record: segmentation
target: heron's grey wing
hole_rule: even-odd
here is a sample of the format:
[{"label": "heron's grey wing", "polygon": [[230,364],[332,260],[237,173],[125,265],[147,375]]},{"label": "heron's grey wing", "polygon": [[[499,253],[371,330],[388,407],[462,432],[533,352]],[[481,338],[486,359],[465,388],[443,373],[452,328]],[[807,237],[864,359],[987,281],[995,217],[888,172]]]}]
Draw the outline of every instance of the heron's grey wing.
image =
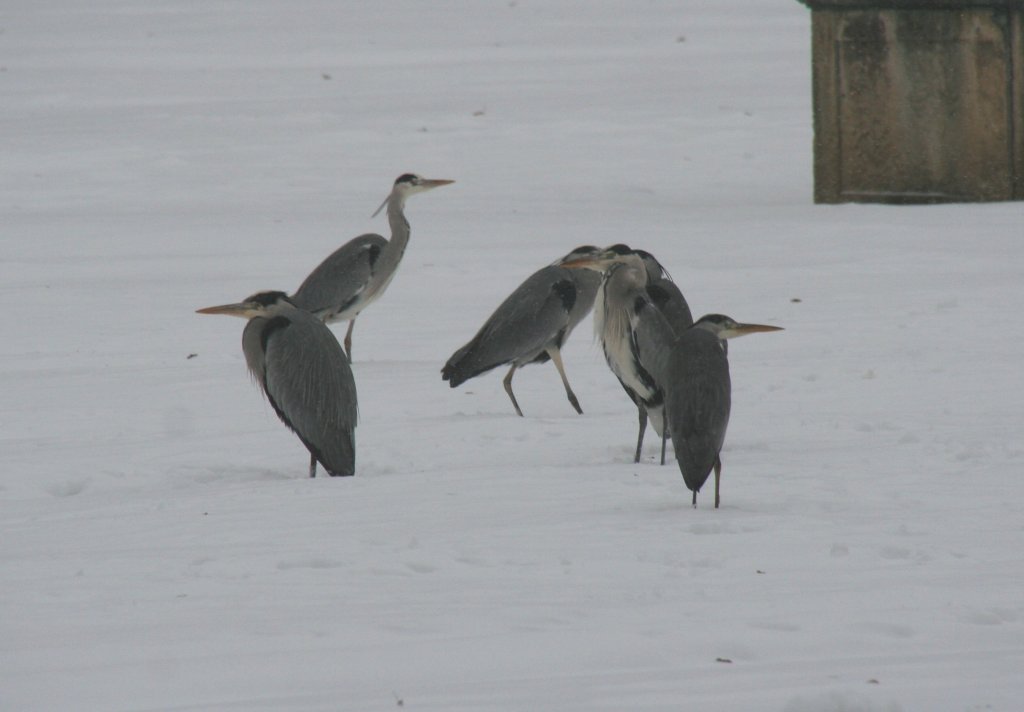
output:
[{"label": "heron's grey wing", "polygon": [[685,298],[676,284],[667,278],[661,278],[647,285],[646,291],[651,302],[663,313],[677,336],[694,323],[691,311]]},{"label": "heron's grey wing", "polygon": [[637,298],[630,314],[630,326],[632,333],[634,351],[641,365],[654,380],[657,388],[663,388],[671,369],[673,345],[676,339],[676,334],[664,313],[647,298],[641,296]]},{"label": "heron's grey wing", "polygon": [[373,266],[388,241],[379,234],[365,234],[352,239],[333,252],[311,272],[292,296],[292,301],[301,308],[328,322],[353,318],[352,308],[358,305],[360,297],[370,280]]},{"label": "heron's grey wing", "polygon": [[535,272],[507,297],[491,315],[472,340],[453,354],[442,371],[443,377],[454,387],[468,379],[501,365],[514,362],[523,365],[533,360],[553,343],[560,343],[568,324],[568,317],[576,298],[576,289],[572,282],[561,275],[563,269],[549,266]]},{"label": "heron's grey wing", "polygon": [[357,400],[354,379],[346,356],[336,338],[319,319],[301,310],[294,310],[273,329],[268,329],[264,335],[266,359],[264,387],[268,397],[281,418],[299,437],[317,460],[333,475],[350,475],[354,473],[355,449],[354,434],[357,418]]},{"label": "heron's grey wing", "polygon": [[601,273],[588,269],[568,269],[562,268],[567,277],[571,279],[575,287],[576,293],[575,301],[569,314],[565,339],[575,328],[590,312],[594,306],[596,297],[602,280]]},{"label": "heron's grey wing", "polygon": [[700,329],[691,329],[676,339],[672,349],[671,364],[665,390],[665,411],[679,466],[689,489],[697,491],[705,482],[724,443],[731,405],[731,388],[728,361],[715,335]]}]

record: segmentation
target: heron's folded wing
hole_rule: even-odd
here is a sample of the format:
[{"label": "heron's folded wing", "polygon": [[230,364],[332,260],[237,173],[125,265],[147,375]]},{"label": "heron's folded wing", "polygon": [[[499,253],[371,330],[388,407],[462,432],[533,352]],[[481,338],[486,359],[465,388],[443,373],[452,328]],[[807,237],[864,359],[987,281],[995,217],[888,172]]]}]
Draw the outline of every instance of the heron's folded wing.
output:
[{"label": "heron's folded wing", "polygon": [[335,474],[353,474],[355,453],[354,430],[357,419],[357,398],[353,375],[343,350],[331,331],[314,316],[296,309],[289,324],[269,335],[266,345],[265,389],[278,413],[329,471]]},{"label": "heron's folded wing", "polygon": [[343,245],[328,256],[307,277],[291,298],[296,305],[323,319],[347,318],[346,311],[355,303],[370,281],[373,264],[387,243],[386,239],[376,234],[364,234]]}]

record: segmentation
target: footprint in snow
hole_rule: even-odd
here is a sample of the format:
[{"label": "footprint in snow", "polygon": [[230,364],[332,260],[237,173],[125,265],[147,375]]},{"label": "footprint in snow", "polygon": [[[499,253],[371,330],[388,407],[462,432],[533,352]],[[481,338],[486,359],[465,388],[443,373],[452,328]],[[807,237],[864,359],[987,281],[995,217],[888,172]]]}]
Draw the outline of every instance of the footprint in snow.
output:
[{"label": "footprint in snow", "polygon": [[344,565],[342,562],[334,560],[321,558],[315,558],[313,559],[307,559],[282,561],[277,564],[277,569],[283,571],[297,569],[327,569],[338,568]]},{"label": "footprint in snow", "polygon": [[45,488],[49,494],[55,497],[62,498],[77,495],[84,491],[89,483],[89,479],[80,479],[76,480],[67,480],[63,482],[52,484]]}]

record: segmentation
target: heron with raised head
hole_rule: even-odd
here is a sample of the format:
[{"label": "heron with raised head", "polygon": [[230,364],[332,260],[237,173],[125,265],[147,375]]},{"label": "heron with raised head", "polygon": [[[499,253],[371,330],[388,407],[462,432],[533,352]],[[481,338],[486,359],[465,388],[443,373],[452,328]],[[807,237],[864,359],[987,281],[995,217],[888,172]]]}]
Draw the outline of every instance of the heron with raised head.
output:
[{"label": "heron with raised head", "polygon": [[634,299],[630,312],[639,358],[662,390],[664,415],[663,450],[666,437],[671,438],[676,459],[685,484],[692,492],[692,504],[696,508],[696,496],[713,470],[715,474],[715,509],[720,505],[721,454],[731,409],[731,383],[728,359],[725,348],[726,340],[753,333],[779,331],[781,327],[758,324],[739,323],[724,314],[708,314],[677,336],[662,315],[648,299]]},{"label": "heron with raised head", "polygon": [[565,263],[592,258],[604,251],[594,246],[580,246],[563,257],[533,273],[500,304],[471,340],[452,355],[442,369],[442,378],[455,388],[467,380],[499,366],[512,364],[502,383],[518,416],[524,416],[512,388],[512,379],[517,369],[528,364],[552,361],[560,375],[568,400],[578,414],[583,412],[565,374],[561,351],[573,330],[591,310],[600,281],[600,276],[587,270],[571,270],[563,267]]},{"label": "heron with raised head", "polygon": [[412,195],[453,183],[446,179],[427,179],[407,172],[397,178],[389,195],[373,215],[375,217],[386,208],[391,232],[390,241],[379,234],[367,233],[354,238],[336,250],[311,272],[291,298],[294,304],[329,323],[349,321],[344,340],[344,349],[350,363],[352,355],[352,333],[355,320],[359,313],[383,294],[393,278],[409,242],[410,226],[404,214],[405,200]]},{"label": "heron with raised head", "polygon": [[243,351],[250,374],[260,387],[281,421],[298,436],[310,453],[309,477],[315,477],[318,462],[330,476],[350,476],[355,472],[355,446],[354,433],[357,417],[356,388],[348,359],[334,335],[319,318],[300,308],[283,292],[267,291],[255,294],[239,303],[220,305],[196,310],[202,314],[224,314],[248,319],[242,337]]},{"label": "heron with raised head", "polygon": [[657,384],[639,360],[630,322],[629,308],[635,298],[642,296],[658,309],[674,331],[680,332],[693,324],[687,302],[662,265],[648,252],[617,244],[590,259],[580,259],[566,266],[573,268],[587,268],[604,272],[604,277],[595,301],[594,328],[596,337],[601,343],[606,362],[638,410],[638,434],[634,462],[640,462],[645,431],[649,421],[659,436],[663,434],[662,395]]}]

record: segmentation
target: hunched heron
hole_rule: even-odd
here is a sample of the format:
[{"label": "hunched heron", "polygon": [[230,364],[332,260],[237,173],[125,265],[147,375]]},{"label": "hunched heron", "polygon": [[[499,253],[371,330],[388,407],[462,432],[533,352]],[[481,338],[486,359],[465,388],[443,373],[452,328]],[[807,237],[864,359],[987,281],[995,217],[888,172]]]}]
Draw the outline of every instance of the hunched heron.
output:
[{"label": "hunched heron", "polygon": [[355,448],[354,431],[357,419],[357,398],[355,385],[348,359],[334,335],[320,319],[295,305],[285,293],[276,290],[256,293],[239,303],[208,307],[196,311],[202,314],[223,314],[249,319],[242,334],[242,346],[249,372],[260,387],[281,421],[298,436],[310,453],[309,477],[315,477],[318,461],[330,476],[350,476],[355,472]]},{"label": "hunched heron", "polygon": [[660,388],[663,398],[664,430],[662,436],[662,453],[666,437],[671,439],[676,459],[685,483],[692,493],[692,505],[696,508],[696,496],[714,469],[715,475],[715,509],[720,505],[721,454],[731,410],[731,381],[725,340],[753,333],[783,330],[777,326],[741,323],[721,314],[706,314],[680,334],[676,334],[663,316],[649,300],[640,297],[635,299],[630,312],[639,358]]},{"label": "hunched heron", "polygon": [[693,323],[687,302],[662,265],[648,252],[617,244],[589,259],[581,259],[566,265],[572,268],[587,268],[604,272],[604,278],[595,300],[594,315],[594,331],[610,368],[637,409],[638,417],[638,434],[634,462],[640,461],[645,432],[649,420],[659,437],[663,434],[662,397],[658,385],[640,362],[630,321],[629,310],[634,298],[641,295],[655,306],[675,332],[679,333]]}]

